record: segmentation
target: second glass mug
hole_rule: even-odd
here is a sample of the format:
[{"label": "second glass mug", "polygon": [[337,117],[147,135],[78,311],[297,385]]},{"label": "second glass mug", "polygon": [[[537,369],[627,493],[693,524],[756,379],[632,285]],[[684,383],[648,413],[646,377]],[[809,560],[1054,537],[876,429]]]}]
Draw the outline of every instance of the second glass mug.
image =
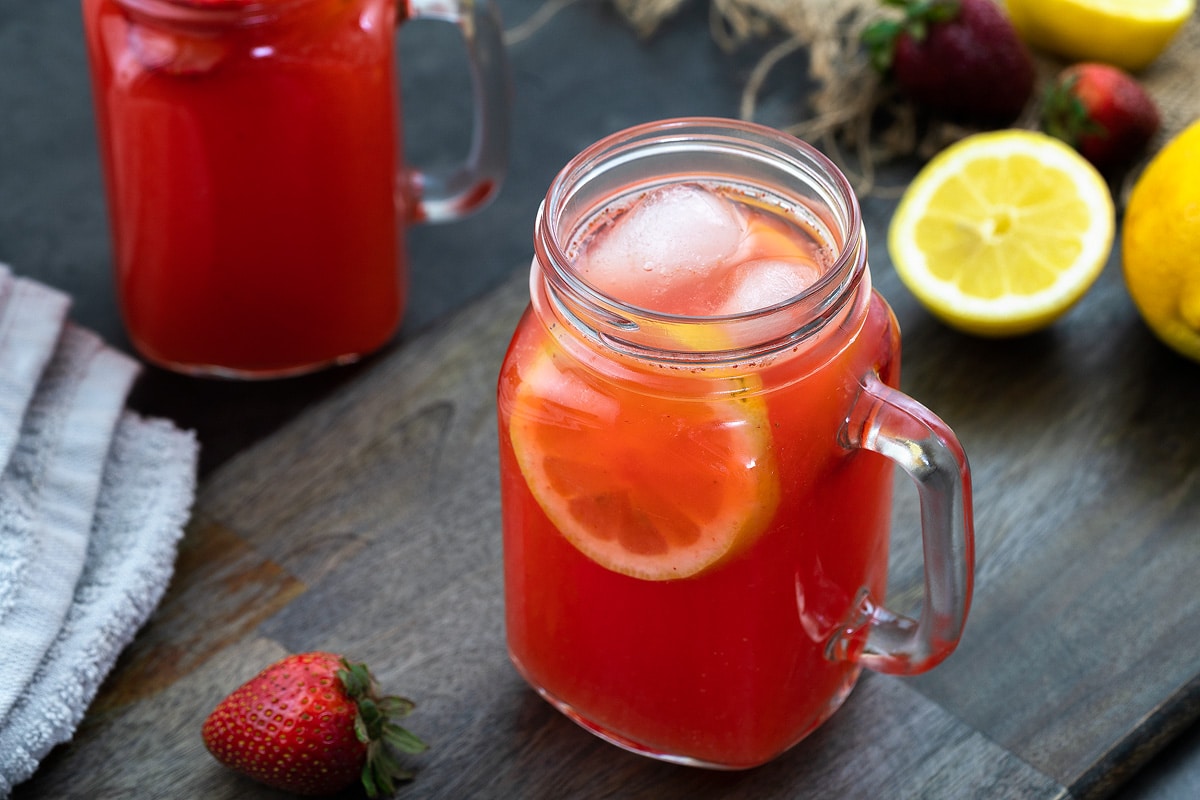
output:
[{"label": "second glass mug", "polygon": [[[511,659],[528,682],[569,717],[618,746],[667,761],[734,770],[767,762],[806,737],[841,705],[863,669],[913,675],[935,667],[955,649],[968,613],[973,581],[972,510],[968,461],[954,433],[926,407],[898,391],[900,338],[891,309],[872,287],[859,205],[843,174],[813,147],[769,128],[728,119],[681,119],[649,124],[612,135],[576,156],[554,180],[538,213],[528,307],[515,332],[497,382],[507,635]],[[706,231],[684,232],[689,216],[741,219],[743,240],[726,249],[790,269],[826,253],[824,267],[810,287],[762,306],[699,314],[654,298],[729,293],[728,284],[691,273],[683,285],[644,292],[649,276],[674,259],[687,271],[709,258]],[[920,498],[926,589],[919,621],[885,607],[893,463],[914,479]],[[654,207],[674,192],[685,210],[670,221]],[[733,254],[720,281],[742,268]]]},{"label": "second glass mug", "polygon": [[[406,226],[453,220],[484,206],[497,192],[507,164],[509,77],[498,16],[484,0],[82,0],[113,243],[115,274],[121,310],[132,343],[148,360],[183,373],[244,378],[267,378],[303,373],[356,359],[384,345],[399,325],[407,294]],[[418,17],[454,23],[464,36],[473,85],[475,118],[471,151],[461,167],[432,174],[403,164],[395,26]]]}]

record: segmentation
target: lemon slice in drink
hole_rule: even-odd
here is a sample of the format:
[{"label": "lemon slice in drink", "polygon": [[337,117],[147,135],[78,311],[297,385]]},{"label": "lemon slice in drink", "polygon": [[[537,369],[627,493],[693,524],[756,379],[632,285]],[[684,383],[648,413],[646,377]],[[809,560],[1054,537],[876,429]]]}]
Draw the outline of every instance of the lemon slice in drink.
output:
[{"label": "lemon slice in drink", "polygon": [[692,399],[666,398],[591,380],[580,367],[544,349],[531,362],[516,396],[509,433],[519,467],[536,501],[564,537],[589,558],[610,570],[644,580],[670,580],[698,575],[739,552],[762,533],[774,515],[779,501],[779,480],[771,451],[771,439],[764,401],[744,393]]},{"label": "lemon slice in drink", "polygon": [[930,311],[953,327],[976,335],[995,336],[1021,335],[1047,326],[1074,305],[1099,276],[1112,248],[1115,222],[1113,200],[1104,179],[1083,157],[1062,142],[1041,133],[1013,130],[973,135],[942,151],[921,170],[904,194],[889,226],[889,250],[899,277]]},{"label": "lemon slice in drink", "polygon": [[1073,61],[1101,61],[1132,71],[1141,70],[1154,61],[1168,46],[1195,9],[1195,0],[1004,0],[1012,22],[1020,37],[1031,45]]}]

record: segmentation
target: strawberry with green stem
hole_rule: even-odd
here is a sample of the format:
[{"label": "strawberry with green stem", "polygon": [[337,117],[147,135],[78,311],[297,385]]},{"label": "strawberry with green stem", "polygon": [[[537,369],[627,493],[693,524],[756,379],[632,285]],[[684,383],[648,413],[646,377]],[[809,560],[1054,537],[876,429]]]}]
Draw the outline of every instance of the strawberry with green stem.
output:
[{"label": "strawberry with green stem", "polygon": [[1009,124],[1021,113],[1033,92],[1036,74],[1033,58],[1003,11],[991,0],[881,0],[882,4],[902,10],[902,17],[878,20],[864,31],[863,40],[875,68],[889,76],[902,93],[923,108],[961,121],[993,125]]},{"label": "strawberry with green stem", "polygon": [[1070,144],[1102,172],[1110,174],[1131,164],[1145,149],[1160,127],[1161,121],[1157,106],[1138,81],[1125,71],[1107,64],[1086,62],[1068,66],[1057,75],[1043,99],[1040,115],[1041,128],[1047,133]]},{"label": "strawberry with green stem", "polygon": [[203,725],[202,734],[207,749],[224,765],[262,783],[298,794],[317,795],[335,793],[360,779],[369,797],[393,795],[397,782],[412,779],[412,772],[402,765],[393,751],[415,754],[426,750],[425,742],[392,720],[406,717],[415,707],[411,700],[396,696],[381,696],[376,683],[365,664],[352,664],[341,656],[323,651],[289,656],[272,665],[234,691],[213,710]]}]

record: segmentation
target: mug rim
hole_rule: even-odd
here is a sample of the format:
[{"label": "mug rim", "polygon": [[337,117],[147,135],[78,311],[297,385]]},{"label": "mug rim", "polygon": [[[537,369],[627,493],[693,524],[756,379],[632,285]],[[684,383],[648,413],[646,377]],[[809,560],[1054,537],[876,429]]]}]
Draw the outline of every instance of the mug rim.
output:
[{"label": "mug rim", "polygon": [[133,15],[164,22],[186,23],[191,22],[210,24],[217,23],[250,25],[275,19],[297,8],[312,4],[318,0],[113,0],[114,4]]},{"label": "mug rim", "polygon": [[[757,123],[721,117],[678,117],[631,126],[602,138],[577,154],[556,174],[538,210],[535,228],[535,265],[540,264],[557,305],[571,320],[629,344],[638,340],[638,329],[677,329],[683,326],[721,326],[775,330],[768,322],[785,314],[801,322],[750,347],[731,347],[721,355],[742,357],[792,344],[822,328],[844,308],[868,272],[865,235],[859,203],[847,178],[829,158],[809,143],[777,129]],[[700,151],[715,144],[733,151],[741,151],[791,174],[807,188],[816,191],[834,219],[820,218],[831,225],[837,251],[830,265],[814,283],[795,296],[761,308],[724,315],[692,315],[663,312],[628,303],[591,284],[575,269],[567,248],[580,226],[607,204],[606,200],[588,209],[560,236],[564,222],[563,209],[587,182],[613,167],[667,152]],[[747,181],[746,185],[779,195],[779,187]],[[643,342],[635,346],[661,351],[665,348]]]}]

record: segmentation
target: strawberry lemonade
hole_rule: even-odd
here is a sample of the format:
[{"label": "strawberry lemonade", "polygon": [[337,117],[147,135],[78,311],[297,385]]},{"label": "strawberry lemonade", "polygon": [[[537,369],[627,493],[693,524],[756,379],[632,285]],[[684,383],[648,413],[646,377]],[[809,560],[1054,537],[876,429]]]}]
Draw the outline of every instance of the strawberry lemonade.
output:
[{"label": "strawberry lemonade", "polygon": [[247,0],[83,0],[121,308],[132,341],[149,360],[185,371],[269,375],[299,372],[375,350],[391,336],[403,310],[405,269],[395,185],[398,119],[392,100],[394,7],[386,0],[254,2]]},{"label": "strawberry lemonade", "polygon": [[512,660],[529,683],[571,718],[615,744],[655,757],[700,766],[740,769],[769,761],[808,734],[842,704],[859,672],[869,618],[882,601],[886,580],[892,461],[847,443],[846,420],[867,382],[884,390],[898,381],[898,331],[888,306],[871,290],[857,220],[837,220],[818,199],[762,189],[731,174],[676,173],[638,182],[616,170],[589,204],[585,190],[548,195],[539,218],[530,307],[517,329],[499,377],[498,397],[508,640]]}]

